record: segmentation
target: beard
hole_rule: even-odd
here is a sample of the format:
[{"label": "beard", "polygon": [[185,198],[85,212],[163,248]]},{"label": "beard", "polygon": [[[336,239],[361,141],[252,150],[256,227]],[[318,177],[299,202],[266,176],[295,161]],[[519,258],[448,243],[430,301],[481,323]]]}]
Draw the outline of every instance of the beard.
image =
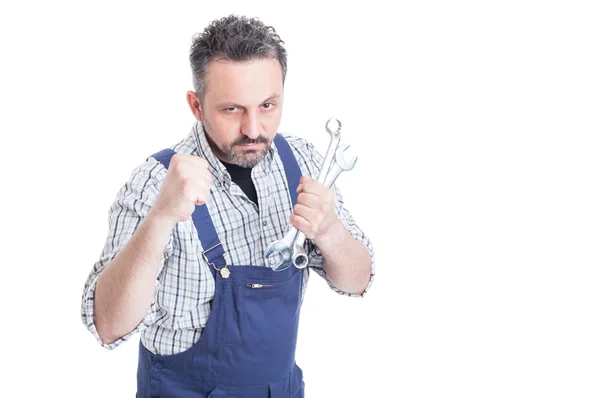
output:
[{"label": "beard", "polygon": [[[235,141],[229,144],[218,145],[211,137],[203,123],[202,128],[208,143],[212,150],[218,158],[226,159],[229,162],[244,168],[251,168],[257,165],[266,155],[268,153],[270,142],[267,138],[261,135],[255,139],[251,139],[246,136],[241,137]],[[246,144],[258,144],[261,143],[266,144],[261,150],[251,149],[236,148],[236,146]]]}]

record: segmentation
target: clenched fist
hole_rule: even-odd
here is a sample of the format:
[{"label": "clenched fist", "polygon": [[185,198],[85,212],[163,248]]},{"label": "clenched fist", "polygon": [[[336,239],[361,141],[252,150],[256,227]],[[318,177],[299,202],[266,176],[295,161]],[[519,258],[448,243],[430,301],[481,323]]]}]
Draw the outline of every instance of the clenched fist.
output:
[{"label": "clenched fist", "polygon": [[302,176],[300,180],[300,184],[297,189],[298,196],[297,201],[290,219],[291,224],[305,234],[307,238],[318,240],[324,235],[328,234],[331,230],[339,224],[339,220],[335,212],[333,191],[315,180],[307,176]]},{"label": "clenched fist", "polygon": [[205,204],[210,195],[210,189],[212,185],[212,177],[208,167],[208,162],[204,159],[197,156],[181,154],[175,154],[172,158],[165,179],[161,185],[158,197],[152,209],[154,214],[167,219],[174,223],[187,220],[195,210],[195,206]]}]

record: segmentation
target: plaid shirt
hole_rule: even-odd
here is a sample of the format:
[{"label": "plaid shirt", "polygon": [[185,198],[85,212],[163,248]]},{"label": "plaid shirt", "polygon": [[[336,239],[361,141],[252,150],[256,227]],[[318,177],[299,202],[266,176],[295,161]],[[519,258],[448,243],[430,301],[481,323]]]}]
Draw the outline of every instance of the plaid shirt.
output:
[{"label": "plaid shirt", "polygon": [[[94,293],[99,274],[131,237],[156,200],[162,182],[166,175],[166,169],[152,157],[134,169],[128,181],[122,186],[109,210],[109,233],[102,252],[86,281],[82,298],[81,315],[82,321],[103,347],[113,349],[131,337],[134,333],[141,332],[141,341],[148,350],[159,355],[175,354],[191,347],[199,338],[208,319],[215,288],[215,281],[201,254],[203,250],[191,217],[186,222],[178,222],[172,231],[160,264],[154,299],[145,317],[135,329],[111,344],[103,344],[94,325]],[[250,265],[265,266],[263,255],[269,243],[282,238],[288,230],[292,208],[283,166],[273,143],[266,156],[252,171],[252,177],[258,196],[259,206],[249,200],[240,188],[231,179],[223,164],[215,157],[207,142],[200,122],[196,122],[187,137],[170,148],[179,153],[200,156],[208,161],[213,180],[210,198],[207,205],[219,237],[225,248],[227,265]],[[284,134],[299,164],[302,174],[317,178],[324,159],[311,144],[300,137]],[[371,276],[367,290],[372,285],[374,273],[373,248],[369,238],[361,231],[345,208],[339,190],[334,186],[336,213],[351,235],[369,249],[371,256]],[[358,296],[338,290],[329,280],[324,271],[324,259],[315,243],[309,240],[309,265],[304,272],[304,287],[308,281],[310,269],[323,277],[334,291],[343,295]]]}]

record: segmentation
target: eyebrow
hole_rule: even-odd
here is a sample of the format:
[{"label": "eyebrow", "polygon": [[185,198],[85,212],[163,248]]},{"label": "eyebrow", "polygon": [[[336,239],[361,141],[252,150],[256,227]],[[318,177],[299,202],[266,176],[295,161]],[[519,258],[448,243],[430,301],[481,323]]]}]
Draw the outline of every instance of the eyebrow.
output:
[{"label": "eyebrow", "polygon": [[264,101],[261,103],[264,103],[270,100],[279,99],[281,95],[273,93],[275,94],[273,94],[268,98]]},{"label": "eyebrow", "polygon": [[[232,107],[245,108],[245,107],[239,104],[237,104],[231,101],[223,101],[218,104],[218,107]],[[265,100],[261,102],[261,104],[271,100],[278,99],[279,99],[281,95],[280,94],[276,94],[274,93]]]}]

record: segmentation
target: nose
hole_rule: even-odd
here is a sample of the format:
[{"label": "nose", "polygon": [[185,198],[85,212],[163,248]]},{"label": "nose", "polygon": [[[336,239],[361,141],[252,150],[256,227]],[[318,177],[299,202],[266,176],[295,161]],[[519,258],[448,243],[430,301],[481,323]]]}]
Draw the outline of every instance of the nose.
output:
[{"label": "nose", "polygon": [[241,133],[245,135],[251,139],[255,139],[260,136],[260,129],[259,116],[256,111],[248,111],[244,114],[241,126]]}]

